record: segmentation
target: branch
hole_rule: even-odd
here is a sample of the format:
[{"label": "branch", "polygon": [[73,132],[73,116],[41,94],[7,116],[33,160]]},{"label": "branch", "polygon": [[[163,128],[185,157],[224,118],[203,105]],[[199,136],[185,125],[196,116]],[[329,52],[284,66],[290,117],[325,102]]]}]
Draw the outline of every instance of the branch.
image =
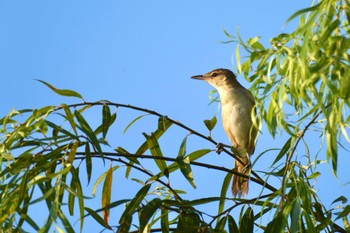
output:
[{"label": "branch", "polygon": [[[102,101],[92,102],[87,102],[76,104],[67,105],[67,107],[73,108],[82,106],[91,105],[89,106],[99,105],[101,106],[106,105],[113,106],[118,108],[118,107],[131,109],[143,112],[159,117],[165,117],[172,123],[184,129],[190,133],[195,135],[214,144],[216,147],[219,143],[214,140],[209,136],[206,136],[177,121],[170,118],[155,111],[127,104],[114,103],[104,100],[100,100]],[[273,190],[277,190],[274,188],[261,178],[256,172],[252,171],[251,170],[251,174],[257,178],[253,180],[261,180],[257,183],[263,184],[261,183],[264,183],[266,187],[271,187],[268,189]],[[242,160],[236,155],[224,148],[223,148],[222,152],[223,151],[230,156],[236,160],[243,164]],[[61,106],[56,106],[58,107],[53,110],[55,111],[63,109],[63,107]],[[243,177],[245,176],[239,173],[233,173],[239,176]],[[253,181],[252,177],[251,178]]]},{"label": "branch", "polygon": [[[243,174],[239,173],[232,169],[230,169],[223,167],[208,164],[194,161],[190,161],[190,164],[195,166],[204,167],[210,169],[218,170],[221,171],[234,174],[251,180],[256,183],[274,192],[278,190],[277,189],[263,181],[260,180],[253,177],[250,177]],[[121,154],[113,152],[103,152],[104,157],[102,158],[107,159],[113,159],[107,156],[112,156],[130,158],[152,159],[162,160],[174,162],[177,162],[177,159],[170,157],[164,157],[149,155],[127,154]],[[101,158],[100,154],[96,152],[91,152],[92,157],[99,158]],[[85,155],[85,152],[76,152],[76,155]],[[85,157],[77,157],[77,159],[85,159]]]}]

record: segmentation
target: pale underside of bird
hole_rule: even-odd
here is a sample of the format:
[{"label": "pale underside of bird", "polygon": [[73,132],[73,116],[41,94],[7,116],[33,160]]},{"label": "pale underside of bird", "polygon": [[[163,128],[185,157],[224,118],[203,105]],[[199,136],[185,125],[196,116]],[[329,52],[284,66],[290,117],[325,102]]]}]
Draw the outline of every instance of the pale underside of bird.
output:
[{"label": "pale underside of bird", "polygon": [[[254,153],[258,128],[254,126],[252,118],[255,117],[255,101],[253,96],[250,91],[244,88],[237,80],[233,72],[227,69],[216,69],[203,75],[198,75],[191,77],[194,79],[204,80],[216,88],[220,96],[222,115],[222,122],[224,130],[228,137],[240,161],[235,160],[235,171],[246,176],[249,176],[250,170],[250,156]],[[232,195],[240,197],[248,193],[248,179],[242,177],[234,174],[232,184]]]}]

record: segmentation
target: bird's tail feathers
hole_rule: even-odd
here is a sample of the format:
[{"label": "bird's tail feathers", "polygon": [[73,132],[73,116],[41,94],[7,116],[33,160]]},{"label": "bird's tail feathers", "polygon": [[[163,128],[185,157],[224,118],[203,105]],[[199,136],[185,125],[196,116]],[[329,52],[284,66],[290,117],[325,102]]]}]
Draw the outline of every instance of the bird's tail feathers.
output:
[{"label": "bird's tail feathers", "polygon": [[[247,194],[249,189],[249,179],[236,175],[233,176],[232,187],[232,193],[236,198],[236,196],[241,197]],[[243,174],[247,176],[249,176],[250,172],[250,161],[249,156],[245,156],[247,157],[240,157],[240,159],[242,162],[242,163],[236,160],[235,161],[235,171],[241,174]]]}]

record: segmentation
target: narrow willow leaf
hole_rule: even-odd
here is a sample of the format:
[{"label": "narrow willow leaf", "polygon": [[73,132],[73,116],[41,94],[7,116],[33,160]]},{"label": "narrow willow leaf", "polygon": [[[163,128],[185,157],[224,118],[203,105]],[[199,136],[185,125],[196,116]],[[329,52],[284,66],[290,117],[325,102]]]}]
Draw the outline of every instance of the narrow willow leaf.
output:
[{"label": "narrow willow leaf", "polygon": [[239,230],[240,232],[251,233],[253,232],[254,226],[254,216],[253,211],[251,207],[248,207],[243,216],[241,220],[240,219]]},{"label": "narrow willow leaf", "polygon": [[236,47],[235,53],[237,68],[239,73],[242,73],[242,69],[240,57],[240,52],[239,50],[240,46],[239,43]]},{"label": "narrow willow leaf", "polygon": [[164,208],[161,208],[161,229],[163,233],[169,233],[169,215],[168,217],[169,212],[168,209]]},{"label": "narrow willow leaf", "polygon": [[228,221],[229,233],[238,233],[239,231],[236,223],[234,219],[231,215],[228,215]]},{"label": "narrow willow leaf", "polygon": [[300,10],[295,13],[287,19],[286,23],[290,22],[292,20],[300,15],[301,15],[308,12],[314,11],[320,7],[322,6],[320,5],[324,2],[321,2],[316,5],[308,8],[307,8]]},{"label": "narrow willow leaf", "polygon": [[61,105],[63,108],[65,112],[66,116],[66,118],[70,124],[75,134],[76,136],[77,134],[76,125],[74,120],[73,117],[73,116],[69,108],[66,104],[61,104]]},{"label": "narrow willow leaf", "polygon": [[224,230],[227,220],[227,216],[222,217],[224,218],[218,219],[218,221],[215,227],[215,231],[220,232],[222,232]]},{"label": "narrow willow leaf", "polygon": [[81,128],[81,129],[91,141],[92,144],[99,154],[102,155],[102,150],[99,142],[96,136],[91,128],[79,111],[76,110],[74,113],[78,121]]},{"label": "narrow willow leaf", "polygon": [[[152,155],[156,157],[163,157],[163,155],[162,153],[157,139],[153,133],[150,135],[145,134],[147,133],[143,133],[143,134],[145,137],[149,148]],[[163,160],[155,158],[154,160],[160,170],[163,171],[167,168],[166,162]]]},{"label": "narrow willow leaf", "polygon": [[79,169],[75,169],[73,166],[70,171],[72,175],[72,179],[71,180],[73,184],[73,188],[75,188],[76,194],[74,194],[78,199],[79,206],[80,220],[80,231],[82,232],[84,221],[84,217],[83,219],[84,213],[84,198],[83,191],[80,180],[79,175]]},{"label": "narrow willow leaf", "polygon": [[35,80],[40,82],[47,86],[48,87],[53,91],[58,94],[62,96],[72,97],[76,97],[82,99],[83,101],[83,97],[78,93],[74,91],[65,89],[58,89],[53,86],[50,84],[44,81],[37,79],[35,79]]},{"label": "narrow willow leaf", "polygon": [[[132,200],[127,206],[122,215],[119,221],[120,226],[123,230],[123,232],[128,232],[129,230],[130,224],[131,222],[130,221],[134,212],[139,206],[142,201],[147,194],[151,186],[152,185],[148,184],[140,189]],[[123,225],[125,226],[127,227],[123,227]]]},{"label": "narrow willow leaf", "polygon": [[290,137],[284,145],[277,156],[272,164],[273,165],[277,163],[282,157],[286,155],[286,154],[289,150],[291,146],[292,137]]},{"label": "narrow willow leaf", "polygon": [[228,189],[230,185],[233,174],[231,173],[227,173],[227,175],[225,176],[221,190],[220,197],[219,207],[218,210],[218,214],[221,214],[224,209],[226,197]]},{"label": "narrow willow leaf", "polygon": [[295,201],[295,203],[292,211],[290,215],[290,226],[291,232],[298,232],[299,228],[300,216],[301,211],[301,207],[299,201]]},{"label": "narrow willow leaf", "polygon": [[91,157],[90,146],[88,142],[86,142],[85,147],[85,160],[86,164],[87,180],[88,178],[87,183],[89,184],[91,179],[92,167],[92,161]]},{"label": "narrow willow leaf", "polygon": [[[109,205],[111,200],[112,188],[113,170],[111,165],[106,174],[105,181],[103,186],[102,199],[102,208]],[[106,224],[109,225],[108,222],[110,210],[108,209],[104,209],[102,212],[103,218]]]},{"label": "narrow willow leaf", "polygon": [[73,163],[74,161],[77,149],[80,143],[79,141],[75,141],[72,145],[70,149],[70,151],[66,162],[69,163]]},{"label": "narrow willow leaf", "polygon": [[104,104],[102,110],[102,132],[103,138],[106,138],[107,133],[110,126],[111,118],[111,114],[110,109],[108,105]]},{"label": "narrow willow leaf", "polygon": [[[189,158],[190,162],[193,161],[194,161],[200,158],[211,151],[210,149],[200,149],[202,150],[198,150],[191,153],[186,156],[187,157]],[[169,174],[179,169],[179,164],[176,162],[174,162],[166,168],[166,169]],[[152,180],[162,177],[164,174],[165,176],[164,172],[160,172],[155,176],[149,179]]]},{"label": "narrow willow leaf", "polygon": [[123,132],[124,135],[130,127],[137,121],[145,116],[149,115],[148,112],[147,114],[141,115],[132,120],[125,128]]},{"label": "narrow willow leaf", "polygon": [[342,196],[339,197],[332,202],[331,204],[335,204],[337,202],[341,201],[342,204],[345,204],[348,200],[346,197]]},{"label": "narrow willow leaf", "polygon": [[199,232],[200,222],[200,218],[198,214],[193,212],[188,213],[186,212],[181,212],[179,216],[179,218],[176,232]]},{"label": "narrow willow leaf", "polygon": [[104,222],[103,218],[98,215],[95,211],[87,207],[83,208],[90,214],[88,215],[91,215],[99,224],[105,228],[110,229],[111,231],[111,227],[107,224]]},{"label": "narrow willow leaf", "polygon": [[180,146],[178,154],[177,158],[178,157],[184,157],[186,154],[186,149],[187,139],[187,135],[183,140]]},{"label": "narrow willow leaf", "polygon": [[196,187],[193,176],[190,164],[190,160],[189,157],[177,157],[177,160],[176,160],[182,173],[184,176],[189,182],[193,188],[197,188]]},{"label": "narrow willow leaf", "polygon": [[[98,185],[104,180],[106,179],[107,174],[109,170],[100,175],[94,184],[92,190],[92,195],[95,196],[97,189]],[[119,168],[119,166],[115,166],[111,169],[114,171]]]},{"label": "narrow willow leaf", "polygon": [[147,224],[152,217],[155,213],[161,206],[162,202],[162,200],[158,198],[155,198],[148,203],[142,208],[140,216],[140,232],[143,232],[147,225]]},{"label": "narrow willow leaf", "polygon": [[62,221],[65,231],[61,231],[63,232],[70,233],[75,233],[75,232],[72,226],[69,221],[65,215],[62,211],[59,211],[58,214],[59,219]]},{"label": "narrow willow leaf", "polygon": [[137,158],[136,156],[131,156],[131,155],[128,151],[121,147],[119,147],[115,148],[115,150],[116,152],[126,156],[125,158],[129,160],[130,160],[130,162],[138,164],[140,164],[140,163]]}]

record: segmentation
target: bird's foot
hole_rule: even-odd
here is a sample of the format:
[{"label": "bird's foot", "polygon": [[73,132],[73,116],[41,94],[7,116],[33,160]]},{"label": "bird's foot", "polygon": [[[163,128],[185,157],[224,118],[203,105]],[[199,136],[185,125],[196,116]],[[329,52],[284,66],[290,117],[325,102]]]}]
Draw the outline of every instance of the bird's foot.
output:
[{"label": "bird's foot", "polygon": [[252,163],[251,165],[250,157],[247,153],[248,161],[248,163],[244,166],[243,171],[244,172],[252,170],[251,169]]},{"label": "bird's foot", "polygon": [[220,143],[218,143],[216,147],[216,150],[215,150],[219,155],[221,153],[224,148],[224,144]]},{"label": "bird's foot", "polygon": [[222,143],[218,143],[216,147],[216,150],[215,151],[219,154],[222,152],[225,147],[230,148],[232,147],[230,146]]}]

